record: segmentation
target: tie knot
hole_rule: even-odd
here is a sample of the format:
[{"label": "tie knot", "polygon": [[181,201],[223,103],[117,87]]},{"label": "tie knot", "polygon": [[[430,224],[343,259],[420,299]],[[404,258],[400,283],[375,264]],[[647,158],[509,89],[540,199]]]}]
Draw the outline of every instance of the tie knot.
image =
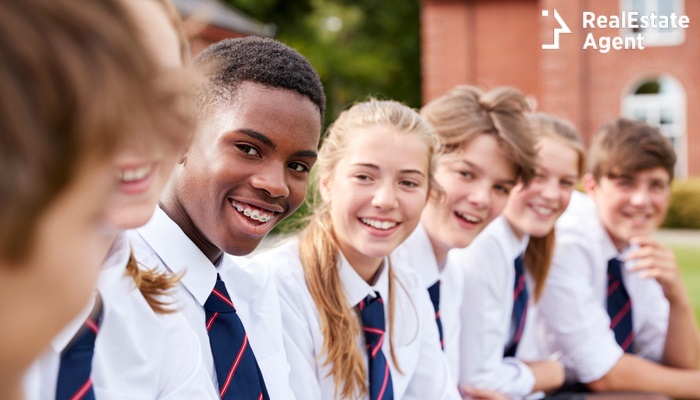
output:
[{"label": "tie knot", "polygon": [[524,274],[524,264],[522,255],[520,255],[515,259],[514,264],[514,266],[516,274],[518,277]]},{"label": "tie knot", "polygon": [[433,304],[435,311],[439,310],[440,296],[440,289],[441,281],[439,280],[427,289],[431,300]]},{"label": "tie knot", "polygon": [[616,258],[613,258],[608,261],[608,273],[612,279],[622,280],[622,272],[621,268],[622,266],[622,262]]},{"label": "tie knot", "polygon": [[366,334],[383,334],[385,329],[384,308],[383,300],[378,292],[375,292],[376,296],[374,298],[369,295],[358,304],[364,328]]},{"label": "tie knot", "polygon": [[218,276],[215,286],[210,295],[205,303],[204,307],[207,311],[223,313],[231,312],[235,312],[236,310],[231,300],[225,285],[223,281]]}]

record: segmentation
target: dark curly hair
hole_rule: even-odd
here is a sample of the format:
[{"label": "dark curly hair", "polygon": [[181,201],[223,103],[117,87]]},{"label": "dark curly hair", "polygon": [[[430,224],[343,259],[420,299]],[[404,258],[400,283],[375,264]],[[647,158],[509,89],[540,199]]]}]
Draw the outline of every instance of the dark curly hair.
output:
[{"label": "dark curly hair", "polygon": [[242,38],[226,39],[209,46],[195,58],[194,63],[208,78],[212,86],[199,96],[198,106],[200,110],[222,99],[229,100],[234,99],[236,91],[242,82],[253,82],[272,88],[280,88],[294,91],[308,98],[318,107],[323,122],[326,100],[322,84],[316,71],[305,57],[295,50],[276,40],[251,36]]}]

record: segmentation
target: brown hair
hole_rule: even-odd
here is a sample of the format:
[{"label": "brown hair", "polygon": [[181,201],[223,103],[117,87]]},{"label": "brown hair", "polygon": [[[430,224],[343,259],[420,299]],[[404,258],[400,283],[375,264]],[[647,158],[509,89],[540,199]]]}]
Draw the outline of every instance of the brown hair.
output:
[{"label": "brown hair", "polygon": [[[582,140],[576,128],[571,122],[549,115],[541,113],[528,114],[533,134],[537,140],[544,138],[551,138],[559,141],[571,147],[578,154],[578,172],[579,178],[583,174],[585,166],[585,148]],[[532,276],[535,283],[534,300],[538,301],[542,294],[552,259],[555,243],[555,228],[543,237],[530,237],[524,259],[526,267]]]},{"label": "brown hair", "polygon": [[[79,168],[110,157],[128,136],[142,133],[143,129],[136,129],[160,116],[171,114],[174,89],[162,82],[153,82],[157,70],[140,42],[128,14],[118,0],[95,0],[86,2],[25,0],[0,3],[0,80],[4,83],[0,97],[0,157],[3,161],[0,178],[0,257],[20,262],[30,252],[37,221],[47,207],[68,186]],[[174,123],[168,126],[180,131],[186,128]]]},{"label": "brown hair", "polygon": [[475,86],[458,85],[444,95],[426,104],[421,110],[421,114],[433,128],[441,143],[440,153],[444,154],[456,152],[466,143],[481,134],[493,135],[510,160],[515,164],[518,177],[527,185],[534,175],[536,160],[536,153],[530,127],[525,114],[530,109],[527,100],[518,89],[507,87],[500,87],[485,93]]},{"label": "brown hair", "polygon": [[592,139],[588,155],[588,171],[598,181],[603,177],[616,177],[633,174],[641,171],[660,167],[667,171],[672,180],[674,176],[674,168],[676,161],[676,155],[671,143],[657,128],[641,122],[621,118],[601,127]]},{"label": "brown hair", "polygon": [[[348,304],[338,272],[340,257],[339,247],[333,226],[329,208],[325,203],[318,201],[309,224],[300,236],[299,250],[307,285],[319,312],[324,340],[323,351],[326,355],[326,365],[330,365],[336,389],[336,396],[339,389],[342,398],[366,394],[368,389],[366,382],[367,374],[363,355],[355,340],[360,333],[358,315]],[[318,158],[316,179],[321,179],[330,176],[360,128],[379,125],[392,126],[401,134],[417,137],[426,144],[426,150],[430,156],[429,174],[431,178],[434,167],[431,156],[437,150],[437,141],[430,128],[417,112],[395,101],[380,101],[371,99],[357,104],[343,112],[329,128]],[[387,266],[389,275],[389,331],[393,333],[393,288],[396,282],[389,262]],[[395,356],[392,336],[390,336],[391,356],[397,368],[401,372]]]}]

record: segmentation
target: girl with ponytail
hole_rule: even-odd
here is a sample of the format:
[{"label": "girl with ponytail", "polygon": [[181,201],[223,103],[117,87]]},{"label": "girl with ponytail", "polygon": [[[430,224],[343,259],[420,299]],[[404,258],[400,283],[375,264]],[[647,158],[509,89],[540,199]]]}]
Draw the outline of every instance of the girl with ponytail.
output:
[{"label": "girl with ponytail", "polygon": [[446,360],[438,345],[438,335],[429,298],[417,275],[393,261],[388,255],[415,229],[432,186],[433,156],[437,143],[431,130],[418,113],[395,101],[380,101],[372,99],[355,105],[342,113],[329,129],[320,151],[315,175],[320,198],[308,225],[295,240],[257,257],[258,261],[271,266],[277,279],[281,299],[286,352],[292,369],[290,378],[293,394],[300,399],[433,399],[460,398],[450,378]]},{"label": "girl with ponytail", "polygon": [[466,323],[461,335],[461,359],[460,384],[496,390],[512,398],[524,398],[536,391],[553,391],[563,384],[564,376],[562,366],[556,361],[540,360],[536,342],[531,340],[537,333],[535,305],[542,295],[553,252],[555,222],[568,206],[570,198],[583,171],[584,161],[584,147],[575,127],[569,122],[544,114],[533,114],[528,116],[536,143],[538,159],[535,175],[529,184],[518,183],[511,193],[501,216],[497,218],[466,249],[450,253],[450,261],[460,265],[465,273],[462,317]]}]

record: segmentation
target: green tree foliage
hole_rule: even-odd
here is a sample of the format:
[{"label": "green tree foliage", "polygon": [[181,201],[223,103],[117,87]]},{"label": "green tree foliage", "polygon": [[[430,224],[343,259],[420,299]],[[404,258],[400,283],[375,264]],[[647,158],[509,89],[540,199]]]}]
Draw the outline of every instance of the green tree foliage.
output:
[{"label": "green tree foliage", "polygon": [[420,107],[420,77],[419,0],[227,0],[230,4],[262,22],[277,24],[277,39],[297,49],[309,59],[319,72],[325,87],[328,100],[326,123],[331,123],[343,109],[355,102],[370,96],[395,99],[413,107]]}]

